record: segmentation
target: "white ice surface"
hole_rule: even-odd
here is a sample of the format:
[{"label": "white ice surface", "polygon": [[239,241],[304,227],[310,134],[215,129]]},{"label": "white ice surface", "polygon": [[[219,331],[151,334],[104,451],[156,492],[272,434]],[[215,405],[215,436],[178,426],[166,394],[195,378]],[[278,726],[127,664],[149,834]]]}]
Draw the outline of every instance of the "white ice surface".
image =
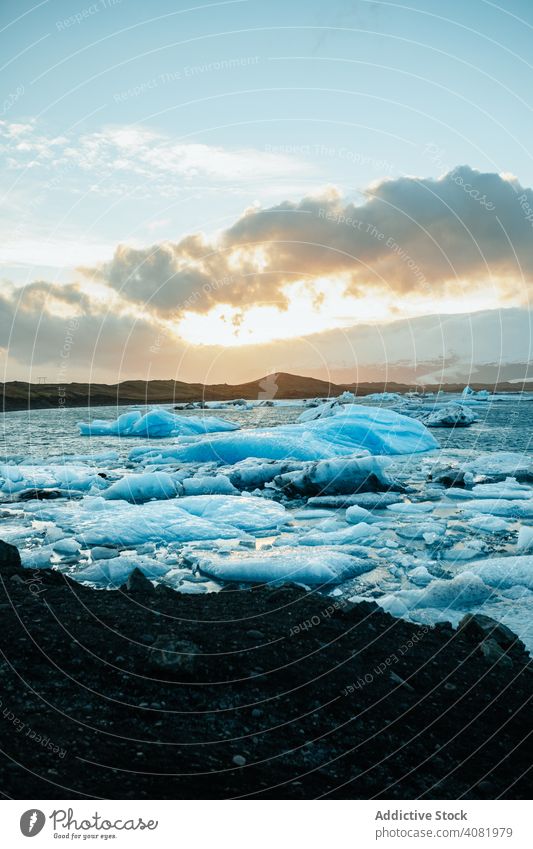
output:
[{"label": "white ice surface", "polygon": [[239,582],[296,582],[311,585],[330,583],[339,583],[359,575],[375,566],[370,560],[356,558],[341,552],[324,550],[316,551],[312,549],[302,554],[291,549],[285,550],[281,548],[274,551],[263,551],[259,554],[254,553],[223,557],[214,555],[208,555],[198,558],[197,565],[201,572],[219,580]]},{"label": "white ice surface", "polygon": [[278,529],[288,520],[288,514],[283,506],[260,498],[212,495],[206,496],[185,497],[166,501],[152,501],[145,504],[130,504],[124,501],[110,501],[100,497],[90,498],[64,505],[37,504],[33,511],[42,519],[47,519],[67,530],[81,542],[89,546],[116,544],[123,546],[136,546],[148,541],[167,542],[243,538],[249,533],[261,533]]},{"label": "white ice surface", "polygon": [[238,429],[239,425],[214,417],[202,417],[180,416],[162,408],[156,408],[143,414],[139,409],[121,414],[116,420],[95,420],[90,423],[79,422],[80,435],[103,436],[109,435],[135,437],[158,438],[173,436],[188,436],[215,432],[230,431]]}]

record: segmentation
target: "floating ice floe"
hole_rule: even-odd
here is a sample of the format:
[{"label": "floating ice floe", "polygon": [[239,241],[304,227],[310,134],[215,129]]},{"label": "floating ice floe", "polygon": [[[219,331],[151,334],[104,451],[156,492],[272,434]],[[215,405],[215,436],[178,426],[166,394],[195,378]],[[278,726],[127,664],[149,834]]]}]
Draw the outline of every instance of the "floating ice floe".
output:
[{"label": "floating ice floe", "polygon": [[[174,447],[165,449],[159,454],[160,458],[172,458],[184,462],[216,462],[222,465],[233,465],[251,457],[274,460],[322,460],[359,453],[363,449],[374,455],[397,455],[424,452],[438,448],[438,443],[425,426],[421,422],[387,409],[353,405],[336,407],[332,416],[314,421],[268,428],[242,430],[231,434],[216,434],[182,440]],[[152,458],[152,463],[157,456],[152,449],[143,454],[137,449],[130,459]]]},{"label": "floating ice floe", "polygon": [[533,497],[533,487],[518,483],[515,478],[507,477],[504,481],[496,483],[480,484],[475,485],[469,490],[457,488],[451,489],[447,492],[447,497],[455,500],[470,499],[477,499],[490,500],[499,499],[507,501],[512,500],[522,500],[527,501]]},{"label": "floating ice floe", "polygon": [[[494,452],[481,454],[479,456],[460,465],[460,469],[465,473],[469,473],[473,476],[482,476],[486,477],[503,476],[523,477],[530,472],[532,465],[532,460],[530,455],[517,452]],[[531,474],[533,481],[533,470]]]},{"label": "floating ice floe", "polygon": [[287,472],[274,478],[274,486],[290,496],[302,495],[307,496],[342,494],[350,494],[359,490],[378,491],[389,489],[393,483],[386,474],[385,469],[389,462],[388,458],[367,456],[363,455],[358,457],[319,461],[315,463],[309,463],[297,471]]},{"label": "floating ice floe", "polygon": [[271,482],[278,476],[283,474],[301,469],[301,463],[297,461],[277,461],[259,462],[253,458],[249,458],[230,467],[226,473],[232,485],[241,490],[258,489]]},{"label": "floating ice floe", "polygon": [[533,499],[523,500],[484,499],[471,500],[461,504],[461,512],[467,516],[475,516],[479,513],[518,519],[533,519]]},{"label": "floating ice floe", "polygon": [[149,579],[155,579],[163,577],[171,567],[154,559],[137,555],[136,557],[126,556],[116,557],[110,560],[99,560],[95,563],[68,573],[69,577],[81,582],[88,582],[100,587],[117,588],[125,584],[130,575],[136,567]]},{"label": "floating ice floe", "polygon": [[206,475],[197,475],[183,480],[181,485],[185,496],[211,495],[215,494],[222,495],[240,495],[239,490],[234,487],[229,477],[222,474],[208,476]]},{"label": "floating ice floe", "polygon": [[501,589],[511,589],[519,585],[533,591],[533,555],[518,555],[486,559],[470,565],[470,569],[487,585]]},{"label": "floating ice floe", "polygon": [[477,419],[476,414],[458,403],[451,402],[435,410],[428,415],[422,418],[427,427],[435,428],[444,427],[467,427],[474,423]]},{"label": "floating ice floe", "polygon": [[343,545],[349,545],[362,542],[366,540],[373,539],[379,534],[379,529],[364,522],[361,522],[341,529],[328,532],[324,530],[323,526],[316,528],[301,536],[298,541],[300,545],[306,546]]},{"label": "floating ice floe", "polygon": [[10,465],[6,464],[0,466],[0,492],[5,495],[13,495],[28,490],[46,490],[53,489],[65,494],[72,492],[86,492],[92,488],[104,488],[106,484],[104,480],[95,469],[84,465],[46,465],[42,466],[30,465]]},{"label": "floating ice floe", "polygon": [[527,526],[522,526],[519,530],[517,544],[517,549],[521,551],[525,551],[533,549],[533,527]]},{"label": "floating ice floe", "polygon": [[476,516],[468,521],[468,527],[478,530],[484,533],[494,533],[496,534],[509,532],[512,526],[510,523],[499,517],[488,515],[484,515],[480,516]]},{"label": "floating ice floe", "polygon": [[403,616],[410,610],[418,608],[437,608],[444,611],[450,608],[457,610],[464,611],[484,603],[494,595],[494,589],[487,585],[482,575],[469,571],[464,572],[449,580],[436,579],[427,584],[423,589],[403,590],[377,599],[377,603],[385,610],[395,615]]},{"label": "floating ice floe", "polygon": [[189,436],[202,434],[237,430],[239,425],[211,416],[201,418],[177,415],[167,410],[158,408],[143,414],[138,410],[131,411],[121,415],[115,420],[95,420],[90,423],[79,423],[80,434],[95,436],[114,436],[156,438],[175,436]]},{"label": "floating ice floe", "polygon": [[123,500],[138,503],[154,499],[159,500],[173,498],[182,490],[178,481],[168,473],[162,472],[148,472],[141,474],[130,474],[111,484],[104,494],[105,499]]},{"label": "floating ice floe", "polygon": [[375,568],[375,562],[365,559],[360,559],[341,552],[324,550],[317,551],[311,550],[302,554],[292,548],[280,548],[273,551],[225,556],[209,555],[197,557],[196,567],[203,573],[217,580],[237,582],[296,582],[308,585],[317,585],[331,583],[340,583]]},{"label": "floating ice floe", "polygon": [[136,546],[152,540],[162,543],[178,541],[186,542],[204,540],[245,538],[247,534],[259,534],[282,527],[290,516],[283,506],[261,498],[211,495],[186,497],[164,501],[153,501],[143,504],[131,504],[125,501],[110,501],[100,497],[87,497],[81,502],[52,507],[38,504],[38,518],[52,520],[86,546],[114,545]]},{"label": "floating ice floe", "polygon": [[383,392],[381,393],[372,393],[365,396],[365,401],[380,402],[380,403],[399,402],[403,402],[403,397],[400,393],[388,392]]}]

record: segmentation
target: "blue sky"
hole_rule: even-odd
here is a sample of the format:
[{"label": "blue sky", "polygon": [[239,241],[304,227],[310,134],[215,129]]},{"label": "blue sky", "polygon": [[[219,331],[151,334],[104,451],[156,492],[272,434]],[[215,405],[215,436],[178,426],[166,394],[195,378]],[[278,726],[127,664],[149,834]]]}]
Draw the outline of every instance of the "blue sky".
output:
[{"label": "blue sky", "polygon": [[[0,275],[17,287],[41,280],[58,287],[76,282],[80,267],[93,269],[110,260],[118,244],[138,250],[200,232],[210,239],[231,228],[247,208],[269,208],[335,187],[347,203],[364,204],[368,185],[409,176],[435,179],[463,164],[484,173],[516,176],[515,193],[533,185],[533,156],[531,152],[533,68],[530,48],[533,31],[533,6],[528,0],[451,2],[319,2],[242,0],[216,3],[122,0],[50,0],[38,3],[4,0],[0,12],[2,87],[0,103],[0,177],[2,184]],[[303,329],[322,329],[311,320]],[[98,285],[109,283],[103,273]]]}]

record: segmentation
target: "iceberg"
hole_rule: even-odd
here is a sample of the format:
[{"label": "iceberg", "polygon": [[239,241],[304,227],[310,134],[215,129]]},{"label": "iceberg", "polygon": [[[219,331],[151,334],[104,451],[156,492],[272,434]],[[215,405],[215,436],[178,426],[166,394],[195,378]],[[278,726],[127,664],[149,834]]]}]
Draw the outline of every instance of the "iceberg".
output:
[{"label": "iceberg", "polygon": [[519,585],[533,591],[533,555],[517,555],[504,557],[491,558],[473,563],[470,567],[485,584],[500,589],[511,589]]},{"label": "iceberg", "polygon": [[148,579],[155,579],[160,578],[170,570],[170,566],[150,558],[139,556],[121,556],[108,560],[99,560],[95,563],[81,569],[77,569],[68,573],[68,577],[80,582],[89,582],[101,587],[118,588],[124,584],[133,570],[137,567]]},{"label": "iceberg", "polygon": [[422,589],[405,590],[389,595],[377,600],[378,604],[390,612],[390,604],[395,601],[399,601],[405,607],[407,611],[419,608],[437,608],[444,611],[450,608],[457,610],[466,610],[484,603],[494,595],[494,589],[487,585],[483,575],[470,572],[464,572],[449,580],[436,579]]},{"label": "iceberg", "polygon": [[179,490],[183,491],[178,482],[170,474],[163,472],[148,472],[141,474],[130,474],[111,484],[104,494],[105,499],[123,500],[136,503],[148,501],[153,499],[157,500],[173,498],[178,494]]},{"label": "iceberg", "polygon": [[290,516],[282,505],[251,496],[200,495],[160,501],[150,501],[144,504],[131,504],[125,501],[109,501],[102,497],[87,497],[82,501],[53,509],[39,505],[39,519],[51,519],[86,546],[120,545],[125,547],[137,546],[149,541],[163,543],[226,539],[246,539],[248,534],[260,534],[281,528]]},{"label": "iceberg", "polygon": [[533,519],[533,498],[526,501],[522,500],[479,499],[465,502],[461,506],[461,512],[468,516],[475,516],[480,513],[519,519]]},{"label": "iceberg", "polygon": [[72,492],[86,492],[93,487],[102,488],[106,486],[104,479],[98,474],[96,470],[80,464],[72,465],[6,465],[0,465],[0,493],[8,495],[13,495],[29,489],[36,490],[55,489],[66,495]]},{"label": "iceberg", "polygon": [[525,551],[533,548],[533,527],[527,526],[522,526],[519,530],[517,544],[517,550],[521,551]]},{"label": "iceberg", "polygon": [[448,427],[452,428],[457,427],[465,427],[469,426],[477,420],[476,414],[462,405],[453,402],[444,405],[439,409],[435,410],[428,415],[422,418],[427,427]]},{"label": "iceberg", "polygon": [[379,529],[370,525],[365,522],[360,522],[341,529],[327,532],[320,527],[317,528],[300,537],[299,544],[306,546],[343,545],[357,544],[361,541],[372,540],[379,534]]},{"label": "iceberg", "polygon": [[[423,423],[389,409],[352,405],[334,407],[333,415],[313,421],[273,427],[242,430],[231,434],[214,434],[183,440],[177,445],[160,452],[159,458],[171,458],[183,462],[213,462],[223,465],[233,465],[249,458],[265,460],[291,460],[313,461],[360,454],[362,449],[373,455],[401,455],[425,452],[438,448],[438,443]],[[142,459],[143,454],[137,451],[129,458]],[[144,455],[156,459],[153,451]]]},{"label": "iceberg", "polygon": [[165,409],[157,408],[143,414],[138,410],[128,412],[121,415],[115,420],[95,420],[90,423],[79,422],[78,425],[81,435],[96,436],[117,436],[155,438],[161,438],[173,436],[189,436],[217,432],[238,430],[238,425],[213,416],[197,417],[179,416]]},{"label": "iceberg", "polygon": [[393,484],[384,471],[389,462],[387,458],[373,457],[364,454],[358,457],[327,460],[306,464],[301,470],[285,473],[274,478],[274,486],[290,496],[295,496],[299,495],[308,496],[344,494],[351,494],[360,491],[381,491],[390,489]]},{"label": "iceberg", "polygon": [[311,586],[332,583],[340,583],[375,568],[375,562],[354,557],[341,552],[324,550],[316,551],[312,550],[301,553],[288,547],[259,553],[245,553],[234,556],[200,556],[196,562],[196,567],[203,573],[217,580],[236,582],[299,582]]}]

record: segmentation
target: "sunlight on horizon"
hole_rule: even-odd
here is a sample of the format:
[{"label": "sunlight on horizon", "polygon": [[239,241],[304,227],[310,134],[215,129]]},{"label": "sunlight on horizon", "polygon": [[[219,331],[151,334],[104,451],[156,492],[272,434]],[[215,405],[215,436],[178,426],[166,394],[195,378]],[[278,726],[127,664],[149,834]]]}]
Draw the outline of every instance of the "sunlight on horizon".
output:
[{"label": "sunlight on horizon", "polygon": [[429,313],[458,314],[502,307],[496,292],[480,291],[461,296],[453,295],[434,298],[407,295],[400,301],[389,293],[377,293],[362,297],[345,294],[344,285],[337,281],[329,281],[329,292],[323,280],[311,290],[295,283],[287,289],[288,299],[286,308],[277,303],[269,303],[243,308],[228,304],[220,304],[205,313],[187,311],[177,322],[169,323],[169,329],[176,336],[192,345],[234,347],[263,344],[346,328],[359,324],[390,323],[398,320],[415,318]]}]

